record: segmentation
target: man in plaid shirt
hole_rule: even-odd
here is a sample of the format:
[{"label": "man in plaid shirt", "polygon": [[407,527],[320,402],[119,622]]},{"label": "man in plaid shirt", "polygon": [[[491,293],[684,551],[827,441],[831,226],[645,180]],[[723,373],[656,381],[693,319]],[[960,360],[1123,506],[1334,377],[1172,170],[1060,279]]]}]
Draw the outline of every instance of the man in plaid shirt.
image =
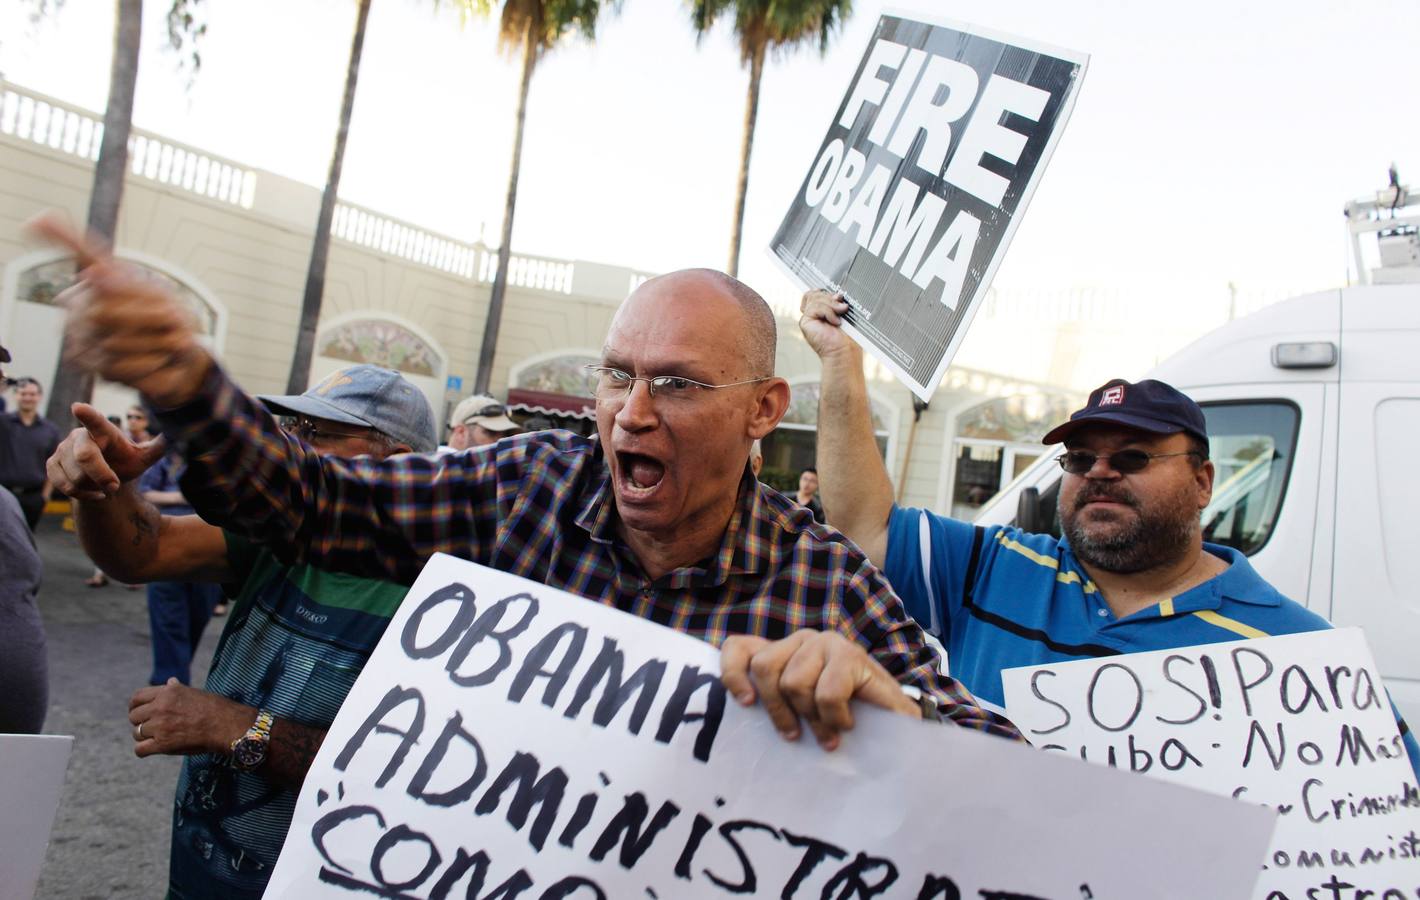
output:
[{"label": "man in plaid shirt", "polygon": [[[762,700],[781,734],[796,740],[802,718],[826,748],[853,722],[848,702],[854,697],[907,714],[940,716],[967,727],[1018,738],[1011,723],[977,706],[962,686],[937,671],[938,659],[889,586],[856,546],[748,473],[749,445],[773,430],[788,407],[789,385],[774,375],[775,318],[759,295],[731,277],[705,269],[673,273],[642,284],[621,306],[608,333],[602,362],[588,373],[599,425],[596,439],[545,431],[442,457],[325,459],[286,434],[258,403],[239,390],[198,342],[175,300],[51,221],[39,229],[77,252],[84,270],[71,298],[69,333],[76,363],[140,390],[160,412],[165,434],[189,460],[182,490],[205,520],[270,545],[280,560],[410,583],[432,553],[446,552],[590,598],[720,645],[726,686],[742,704]],[[112,473],[57,473],[78,496],[116,489],[123,469],[123,447],[74,456],[106,459]]]}]

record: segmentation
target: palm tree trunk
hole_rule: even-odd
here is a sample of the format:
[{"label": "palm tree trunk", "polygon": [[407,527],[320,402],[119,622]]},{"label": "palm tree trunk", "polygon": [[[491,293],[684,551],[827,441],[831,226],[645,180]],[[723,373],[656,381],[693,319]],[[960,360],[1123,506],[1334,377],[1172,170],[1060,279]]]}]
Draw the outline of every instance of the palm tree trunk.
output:
[{"label": "palm tree trunk", "polygon": [[355,31],[348,64],[342,105],[335,145],[320,207],[304,292],[296,345],[288,377],[287,392],[294,395],[303,392],[308,385],[317,327],[321,311],[333,220],[346,144],[356,90],[363,44],[371,0],[360,0]]},{"label": "palm tree trunk", "polygon": [[732,276],[737,276],[748,182],[753,139],[756,123],[761,81],[766,50],[766,42],[760,41],[750,57],[750,76],[746,104],[739,173],[736,192],[727,272]]},{"label": "palm tree trunk", "polygon": [[507,285],[511,243],[527,102],[531,78],[537,62],[538,46],[532,17],[529,17],[524,37],[521,80],[516,112],[513,150],[498,257],[498,264],[490,296],[473,393],[487,393],[490,385]]},{"label": "palm tree trunk", "polygon": [[[88,230],[113,245],[128,161],[128,145],[138,69],[142,19],[142,0],[117,0],[109,95],[105,113],[103,136],[95,169],[87,222]],[[71,421],[70,406],[75,402],[88,402],[92,395],[93,376],[75,366],[60,365],[51,389],[47,417],[64,427]]]}]

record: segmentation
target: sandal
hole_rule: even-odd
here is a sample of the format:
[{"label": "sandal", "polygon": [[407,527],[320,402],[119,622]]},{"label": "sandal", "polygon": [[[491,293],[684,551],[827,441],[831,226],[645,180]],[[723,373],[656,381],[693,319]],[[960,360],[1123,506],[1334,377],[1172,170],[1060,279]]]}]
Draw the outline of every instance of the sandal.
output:
[{"label": "sandal", "polygon": [[101,572],[95,574],[84,581],[85,586],[92,588],[98,588],[106,586],[109,582],[108,577]]}]

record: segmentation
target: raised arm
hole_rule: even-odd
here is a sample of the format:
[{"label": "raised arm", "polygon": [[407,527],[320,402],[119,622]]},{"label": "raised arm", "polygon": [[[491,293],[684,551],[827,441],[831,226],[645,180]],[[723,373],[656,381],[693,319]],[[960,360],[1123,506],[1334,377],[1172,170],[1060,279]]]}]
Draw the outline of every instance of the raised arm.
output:
[{"label": "raised arm", "polygon": [[145,468],[164,454],[164,444],[159,440],[136,445],[92,407],[77,403],[72,410],[82,425],[62,441],[46,465],[49,479],[75,500],[74,509],[80,540],[88,556],[109,575],[130,583],[153,581],[221,581],[230,576],[224,537],[219,529],[194,516],[164,517],[154,505],[140,496],[138,482]]},{"label": "raised arm", "polygon": [[820,495],[827,522],[853,540],[876,566],[886,563],[888,521],[893,505],[893,489],[873,434],[861,349],[839,326],[847,304],[839,296],[820,290],[803,295],[800,327],[811,348],[819,355],[822,364],[817,455]]},{"label": "raised arm", "polygon": [[[454,462],[403,455],[386,461],[326,459],[283,431],[266,410],[227,377],[196,337],[190,315],[170,292],[109,257],[105,249],[51,219],[34,225],[40,235],[74,252],[82,268],[79,282],[66,293],[71,363],[139,390],[157,410],[165,436],[177,446],[188,464],[181,482],[183,494],[203,519],[270,546],[282,563],[309,562],[324,568],[410,584],[428,557],[441,550],[476,560],[493,535],[496,509],[493,487],[499,472],[492,455],[463,454]],[[110,495],[118,490],[117,480],[98,493]]]}]

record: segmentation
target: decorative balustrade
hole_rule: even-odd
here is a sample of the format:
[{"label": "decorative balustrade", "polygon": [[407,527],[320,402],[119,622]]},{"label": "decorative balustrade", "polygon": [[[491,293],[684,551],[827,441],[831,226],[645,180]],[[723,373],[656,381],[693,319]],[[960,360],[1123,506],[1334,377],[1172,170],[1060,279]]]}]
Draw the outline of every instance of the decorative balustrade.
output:
[{"label": "decorative balustrade", "polygon": [[[129,138],[129,167],[133,175],[247,209],[253,208],[258,173],[240,165],[153,135],[134,129]],[[90,161],[97,160],[104,130],[102,119],[93,114],[45,96],[6,84],[0,84],[0,134],[9,135]]]},{"label": "decorative balustrade", "polygon": [[[342,241],[480,283],[493,283],[498,263],[498,252],[480,243],[468,244],[352,204],[337,203],[331,234]],[[129,140],[129,167],[132,175],[249,210],[255,206],[258,171],[134,128]],[[92,162],[98,158],[104,128],[101,116],[0,80],[0,133]],[[570,260],[515,254],[509,260],[508,286],[572,295],[575,289],[576,263]],[[650,274],[627,269],[628,293],[649,278]],[[603,285],[601,293],[614,293]]]},{"label": "decorative balustrade", "polygon": [[[331,232],[335,237],[350,243],[485,284],[492,284],[496,275],[499,252],[481,243],[467,244],[352,204],[337,203]],[[576,287],[576,261],[530,255],[512,254],[509,260],[508,286],[572,295]],[[653,276],[649,273],[627,270],[628,292]]]}]

